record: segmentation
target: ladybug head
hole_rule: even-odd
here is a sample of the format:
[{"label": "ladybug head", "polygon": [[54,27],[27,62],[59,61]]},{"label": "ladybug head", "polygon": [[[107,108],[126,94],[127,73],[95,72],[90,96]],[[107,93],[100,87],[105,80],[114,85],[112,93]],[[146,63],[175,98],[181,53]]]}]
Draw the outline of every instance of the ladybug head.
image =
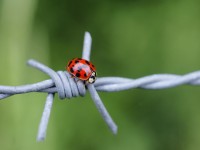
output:
[{"label": "ladybug head", "polygon": [[96,72],[94,70],[91,75],[88,79],[88,83],[92,84],[93,83],[95,82],[96,78]]}]

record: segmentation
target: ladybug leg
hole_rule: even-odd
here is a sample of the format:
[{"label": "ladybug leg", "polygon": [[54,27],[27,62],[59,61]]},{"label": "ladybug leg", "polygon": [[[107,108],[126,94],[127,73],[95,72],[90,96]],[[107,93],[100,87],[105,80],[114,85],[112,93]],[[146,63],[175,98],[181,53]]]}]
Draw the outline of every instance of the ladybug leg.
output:
[{"label": "ladybug leg", "polygon": [[81,80],[72,75],[70,76],[72,77],[69,77],[74,79],[76,83],[80,81],[81,81]]},{"label": "ladybug leg", "polygon": [[76,83],[79,82],[84,82],[82,83],[86,84],[86,81],[84,81],[78,78],[75,79]]},{"label": "ladybug leg", "polygon": [[71,78],[75,78],[75,76],[71,75],[70,79]]},{"label": "ladybug leg", "polygon": [[77,82],[82,81],[80,79],[75,77],[75,76],[70,77],[72,78]]},{"label": "ladybug leg", "polygon": [[76,82],[79,82],[80,80],[81,79],[77,79]]},{"label": "ladybug leg", "polygon": [[72,74],[70,78],[74,79],[77,83],[80,79],[77,78],[73,75]]}]

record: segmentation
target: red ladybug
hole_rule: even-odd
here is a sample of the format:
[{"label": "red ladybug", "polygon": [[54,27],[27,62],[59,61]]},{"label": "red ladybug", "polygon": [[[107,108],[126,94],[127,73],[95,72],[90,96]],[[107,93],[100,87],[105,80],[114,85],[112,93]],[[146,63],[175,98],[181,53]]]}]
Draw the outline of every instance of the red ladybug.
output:
[{"label": "red ladybug", "polygon": [[70,61],[69,61],[67,66],[66,67],[67,71],[72,75],[83,81],[85,81],[91,84],[92,83],[94,83],[96,79],[96,69],[94,65],[90,62],[84,59],[80,58],[75,58]]}]

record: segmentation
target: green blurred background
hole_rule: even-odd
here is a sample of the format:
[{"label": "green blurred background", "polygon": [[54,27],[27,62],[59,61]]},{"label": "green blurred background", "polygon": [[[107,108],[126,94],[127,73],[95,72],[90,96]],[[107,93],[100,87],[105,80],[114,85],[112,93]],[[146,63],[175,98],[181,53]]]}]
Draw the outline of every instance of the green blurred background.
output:
[{"label": "green blurred background", "polygon": [[[183,74],[200,69],[200,0],[123,0],[107,0],[97,1],[87,0],[83,1],[57,0],[0,0],[0,67],[1,71],[0,78],[0,85],[18,85],[37,82],[48,79],[46,75],[32,68],[28,68],[25,64],[28,59],[33,58],[49,66],[55,70],[64,70],[68,60],[75,57],[81,57],[84,31],[89,31],[93,37],[92,55],[91,60],[97,67],[98,76],[117,76],[135,78],[157,73],[166,73]],[[109,131],[88,94],[83,98],[74,98],[70,100],[60,101],[56,95],[50,119],[46,140],[40,143],[36,142],[36,137],[38,126],[44,105],[46,94],[38,93],[32,93],[14,96],[0,101],[0,150],[56,150],[62,150],[66,149],[73,150],[134,150],[200,150],[200,87],[181,86],[176,88],[161,90],[150,90],[136,89],[114,93],[99,93],[111,115],[118,125],[119,133],[115,136]]]}]

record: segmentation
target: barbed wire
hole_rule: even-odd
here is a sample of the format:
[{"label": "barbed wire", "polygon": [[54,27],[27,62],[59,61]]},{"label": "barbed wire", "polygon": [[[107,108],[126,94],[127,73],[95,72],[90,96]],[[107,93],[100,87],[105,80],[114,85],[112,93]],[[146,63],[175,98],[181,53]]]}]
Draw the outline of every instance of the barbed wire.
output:
[{"label": "barbed wire", "polygon": [[[58,93],[59,99],[69,99],[73,97],[84,96],[86,93],[86,86],[90,93],[91,97],[100,113],[108,126],[115,135],[117,132],[117,126],[109,114],[101,100],[97,92],[97,91],[110,92],[114,92],[136,88],[153,89],[153,90],[169,88],[185,84],[194,85],[200,85],[200,71],[197,71],[183,75],[165,74],[155,74],[143,77],[136,79],[125,78],[119,77],[98,77],[94,84],[89,84],[85,85],[83,82],[79,81],[75,78],[71,78],[71,75],[66,71],[58,71],[56,72],[50,68],[39,62],[32,59],[27,62],[27,64],[47,74],[51,79],[46,80],[36,83],[18,86],[0,86],[0,99],[4,99],[8,97],[16,94],[20,94],[32,92],[39,92],[48,93],[45,104],[44,109],[39,126],[37,138],[37,141],[41,141],[45,139],[46,135],[46,131],[49,119],[55,93]],[[84,38],[82,58],[89,60],[90,58],[91,46],[92,40],[90,34],[86,31]]]}]

